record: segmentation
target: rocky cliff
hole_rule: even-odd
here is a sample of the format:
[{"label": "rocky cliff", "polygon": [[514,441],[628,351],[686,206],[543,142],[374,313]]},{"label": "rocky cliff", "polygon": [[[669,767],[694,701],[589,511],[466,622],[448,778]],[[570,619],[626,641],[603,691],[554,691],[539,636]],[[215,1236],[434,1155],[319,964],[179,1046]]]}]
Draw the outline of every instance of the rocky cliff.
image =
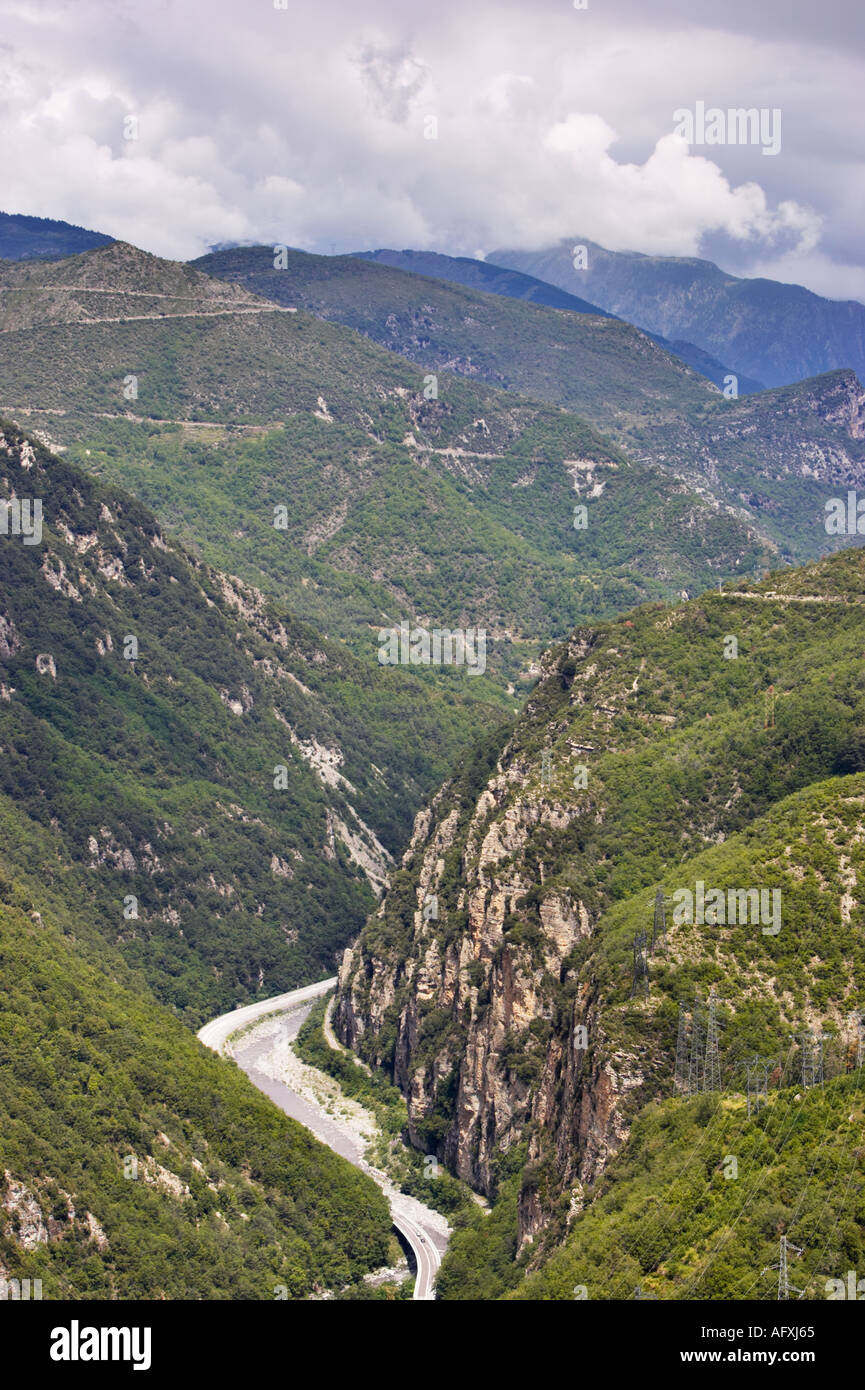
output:
[{"label": "rocky cliff", "polygon": [[[519,1242],[524,1247],[553,1217],[566,1224],[623,1142],[639,1109],[674,1086],[676,1003],[716,983],[741,1029],[760,999],[762,1026],[790,1026],[842,1007],[853,985],[842,943],[828,996],[817,965],[829,946],[803,950],[816,910],[804,889],[813,875],[814,847],[801,832],[779,831],[769,813],[833,774],[859,770],[865,720],[858,661],[865,568],[861,551],[853,550],[804,570],[779,572],[763,583],[676,606],[650,605],[615,623],[581,631],[546,656],[540,683],[511,735],[478,754],[417,818],[412,841],[385,900],[342,962],[336,1020],[342,1041],[390,1072],[407,1097],[412,1141],[490,1197],[511,1173],[522,1171]],[[655,889],[688,885],[706,853],[720,855],[724,886],[784,882],[786,930],[776,938],[753,926],[725,935],[669,921],[662,948],[651,949]],[[841,872],[855,851],[828,832],[819,874],[828,899],[840,903],[839,930],[851,919]],[[651,989],[632,999],[634,929],[647,931]],[[839,833],[856,845],[847,810],[837,812]],[[744,870],[743,848],[764,858]]]}]

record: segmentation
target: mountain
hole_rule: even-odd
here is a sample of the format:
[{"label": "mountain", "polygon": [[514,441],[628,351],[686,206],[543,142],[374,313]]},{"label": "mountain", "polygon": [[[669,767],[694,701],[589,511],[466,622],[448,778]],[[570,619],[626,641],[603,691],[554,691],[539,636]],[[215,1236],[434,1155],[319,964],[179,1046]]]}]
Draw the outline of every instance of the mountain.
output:
[{"label": "mountain", "polygon": [[568,311],[455,284],[353,256],[327,257],[288,251],[283,254],[284,267],[275,268],[272,247],[237,249],[200,258],[194,266],[277,303],[292,306],[356,330],[431,371],[454,372],[576,411],[602,431],[622,429],[631,418],[679,417],[683,411],[700,408],[718,397],[711,385],[626,322],[610,316]]},{"label": "mountain", "polygon": [[715,504],[734,509],[787,562],[808,560],[834,546],[824,527],[825,502],[840,489],[865,485],[864,392],[853,372],[835,372],[779,390],[727,399],[641,332],[622,321],[504,299],[365,260],[286,253],[284,268],[276,269],[271,248],[246,248],[203,259],[198,264],[244,288],[356,329],[431,372],[456,371],[476,382],[483,380],[579,412],[633,460],[668,470]]},{"label": "mountain", "polygon": [[38,498],[43,512],[40,543],[0,535],[0,784],[5,865],[47,901],[75,910],[89,959],[98,960],[107,942],[156,996],[194,1027],[240,1000],[266,997],[326,975],[376,899],[405,840],[413,809],[441,776],[439,738],[452,728],[453,712],[411,674],[362,663],[236,579],[216,572],[170,543],[151,514],[125,493],[99,483],[7,424],[0,434],[0,498]]},{"label": "mountain", "polygon": [[744,507],[762,533],[776,542],[779,554],[800,562],[827,550],[835,544],[826,534],[826,508],[831,497],[862,487],[865,474],[865,390],[851,371],[836,371],[811,380],[745,397],[673,425],[665,422],[645,425],[633,438],[640,455],[665,464],[694,489],[709,488],[712,495],[728,507]]},{"label": "mountain", "polygon": [[[377,667],[380,633],[405,621],[431,629],[484,629],[488,638],[488,670],[474,674],[419,664],[412,673],[435,694],[438,735],[413,750],[431,760],[459,757],[469,739],[512,710],[513,693],[531,683],[530,661],[584,614],[610,613],[637,601],[764,567],[776,551],[743,513],[717,504],[706,488],[690,489],[664,467],[628,458],[570,411],[457,374],[426,371],[346,327],[118,244],[66,262],[32,268],[0,267],[0,408],[67,450],[69,460],[134,492],[205,561],[263,590]],[[665,386],[699,405],[717,393],[627,325],[606,318],[586,354],[604,374],[598,398],[616,381],[626,402],[647,413]],[[513,361],[529,327],[523,316],[551,315],[565,336],[586,317],[465,291],[345,257],[346,273],[374,280],[398,278],[408,302],[416,302],[417,284],[484,310],[494,327],[512,314]],[[658,419],[679,418],[672,401],[657,407]]]},{"label": "mountain", "polygon": [[14,261],[43,260],[56,260],[111,243],[113,238],[61,221],[18,214],[0,213],[0,259]]},{"label": "mountain", "polygon": [[390,1213],[377,1187],[260,1096],[234,1064],[210,1055],[186,1028],[237,1002],[322,976],[373,902],[391,859],[362,813],[397,847],[408,768],[375,746],[374,713],[382,700],[405,734],[413,717],[411,690],[391,695],[380,677],[267,604],[257,592],[210,570],[169,543],[148,511],[126,494],[100,484],[9,424],[0,421],[0,968],[5,992],[0,1042],[0,1279],[41,1280],[44,1299],[274,1299],[280,1285],[295,1299],[352,1283],[390,1258]]},{"label": "mountain", "polygon": [[[412,1142],[498,1203],[454,1239],[440,1283],[451,1297],[494,1296],[524,1286],[539,1296],[573,1297],[574,1282],[588,1284],[590,1298],[631,1297],[639,1273],[664,1297],[745,1297],[744,1277],[774,1260],[779,1229],[810,1250],[803,1276],[841,1275],[865,1254],[858,1208],[865,1178],[857,1056],[857,1013],[865,1004],[865,687],[861,678],[865,552],[856,547],[800,570],[784,570],[676,605],[648,604],[612,622],[583,626],[543,658],[543,676],[511,733],[477,750],[418,817],[411,845],[382,905],[343,960],[335,1020],[340,1039],[397,1083],[407,1100]],[[718,1155],[727,1134],[743,1168],[742,1204],[761,1163],[755,1228],[728,1220],[737,1198],[717,1196]],[[797,1201],[804,1135],[844,1122],[804,1202]],[[771,1059],[766,1112],[745,1107],[745,1068],[756,1056]],[[671,1140],[686,1158],[691,1135],[702,1144],[674,1180],[657,1148]],[[817,1076],[807,1031],[819,1033],[826,1100],[800,1094]],[[562,1245],[555,1282],[530,1281]],[[637,1244],[639,1269],[621,1253]],[[787,1144],[793,1123],[803,1138]]]},{"label": "mountain", "polygon": [[[431,252],[381,250],[353,253],[358,257],[418,274],[513,298],[602,317],[612,317],[605,310],[534,277],[487,262],[464,257],[453,257]],[[730,369],[693,344],[679,340],[672,342],[657,334],[647,334],[660,346],[723,389]],[[739,393],[743,394],[764,389],[761,382],[742,376],[738,380]]]},{"label": "mountain", "polygon": [[443,280],[488,293],[600,317],[613,317],[601,308],[534,277],[483,261],[465,257],[457,257],[426,251],[380,249],[353,253],[356,258],[399,269],[430,278]]},{"label": "mountain", "polygon": [[[613,252],[577,236],[540,251],[495,250],[489,253],[489,262],[539,278],[570,293],[584,295],[605,309],[668,339],[683,338],[742,373],[770,386],[782,386],[844,367],[865,376],[865,307],[856,301],[827,300],[802,287],[761,278],[749,279],[729,275],[711,262],[695,258],[649,256],[633,252]],[[586,268],[574,269],[574,246],[586,248]]]}]

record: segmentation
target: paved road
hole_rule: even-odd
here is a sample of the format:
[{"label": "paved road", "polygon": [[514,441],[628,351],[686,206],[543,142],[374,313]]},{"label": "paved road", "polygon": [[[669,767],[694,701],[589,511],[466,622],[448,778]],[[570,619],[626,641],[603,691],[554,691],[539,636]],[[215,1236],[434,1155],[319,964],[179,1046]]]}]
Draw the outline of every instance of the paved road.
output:
[{"label": "paved road", "polygon": [[233,1056],[233,1049],[226,1046],[229,1036],[270,1013],[287,1012],[307,1003],[311,1006],[315,999],[335,988],[337,981],[336,976],[313,985],[241,1007],[213,1020],[202,1027],[197,1035],[202,1042],[213,1050]]},{"label": "paved road", "polygon": [[[374,1178],[389,1196],[393,1225],[412,1250],[417,1270],[413,1298],[419,1301],[434,1300],[434,1279],[446,1244],[440,1230],[424,1223],[422,1204],[393,1191],[385,1176],[366,1163],[361,1142],[337,1125],[332,1118],[305,1097],[297,1094],[287,1084],[268,1075],[257,1066],[258,1061],[272,1051],[280,1038],[295,1038],[315,999],[335,988],[335,977],[311,986],[237,1009],[213,1020],[199,1029],[198,1038],[214,1051],[234,1057],[253,1083],[287,1114],[307,1127],[321,1141]],[[278,1034],[247,1043],[234,1035],[268,1015],[280,1014]]]}]

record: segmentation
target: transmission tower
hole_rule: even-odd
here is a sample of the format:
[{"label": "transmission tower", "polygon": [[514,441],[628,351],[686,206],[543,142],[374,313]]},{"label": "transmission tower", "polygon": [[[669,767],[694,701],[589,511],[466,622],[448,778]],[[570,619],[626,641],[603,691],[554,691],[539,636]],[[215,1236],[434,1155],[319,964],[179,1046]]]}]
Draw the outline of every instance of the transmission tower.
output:
[{"label": "transmission tower", "polygon": [[647,947],[647,940],[645,932],[641,932],[634,937],[634,950],[633,979],[631,997],[641,996],[647,999],[649,992],[649,981]]},{"label": "transmission tower", "polygon": [[798,1256],[802,1256],[803,1250],[789,1242],[786,1236],[780,1236],[780,1251],[778,1263],[767,1267],[762,1271],[763,1275],[771,1270],[778,1270],[778,1300],[788,1300],[791,1292],[798,1294],[801,1299],[805,1291],[789,1284],[788,1271],[788,1250],[792,1250]]},{"label": "transmission tower", "polygon": [[764,728],[768,729],[775,726],[775,695],[774,686],[771,684],[765,694],[765,705]]},{"label": "transmission tower", "polygon": [[701,1090],[703,1051],[702,1007],[699,995],[695,995],[694,1009],[692,1013],[691,1042],[688,1089],[689,1094],[693,1094]]},{"label": "transmission tower", "polygon": [[824,1042],[828,1039],[828,1035],[809,1031],[800,1036],[801,1046],[802,1084],[805,1089],[819,1084],[822,1088],[824,1077]]},{"label": "transmission tower", "polygon": [[690,1082],[688,1052],[688,1016],[684,1004],[680,1003],[679,1008],[676,1051],[675,1086],[676,1091],[690,1094]]},{"label": "transmission tower", "polygon": [[706,1033],[706,1047],[703,1077],[703,1090],[708,1091],[721,1091],[720,1061],[718,1034],[718,1026],[716,1014],[716,999],[713,987],[710,991],[708,1002],[708,1015]]},{"label": "transmission tower", "polygon": [[768,1084],[770,1068],[775,1068],[775,1059],[765,1059],[755,1056],[747,1066],[747,1111],[749,1118],[756,1115],[762,1107],[768,1103]]},{"label": "transmission tower", "polygon": [[654,905],[654,914],[652,940],[651,948],[653,953],[657,949],[663,950],[666,938],[665,898],[660,887],[656,893]]}]

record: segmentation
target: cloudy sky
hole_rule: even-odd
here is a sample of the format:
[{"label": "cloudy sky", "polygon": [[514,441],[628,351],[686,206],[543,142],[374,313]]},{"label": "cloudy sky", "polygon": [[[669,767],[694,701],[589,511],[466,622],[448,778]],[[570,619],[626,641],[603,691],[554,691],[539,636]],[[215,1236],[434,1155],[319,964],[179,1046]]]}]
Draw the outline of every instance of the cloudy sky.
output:
[{"label": "cloudy sky", "polygon": [[[568,0],[255,0],[0,0],[0,208],[73,221],[173,258],[187,259],[222,241],[282,242],[326,253],[391,245],[475,255],[500,247],[534,248],[580,235],[615,249],[710,257],[734,272],[798,281],[828,296],[865,299],[863,136],[865,129],[865,23],[860,0],[589,0],[584,10]],[[780,153],[765,156],[760,145],[688,145],[674,131],[674,113],[700,103],[708,108],[755,107],[781,111]]]}]

